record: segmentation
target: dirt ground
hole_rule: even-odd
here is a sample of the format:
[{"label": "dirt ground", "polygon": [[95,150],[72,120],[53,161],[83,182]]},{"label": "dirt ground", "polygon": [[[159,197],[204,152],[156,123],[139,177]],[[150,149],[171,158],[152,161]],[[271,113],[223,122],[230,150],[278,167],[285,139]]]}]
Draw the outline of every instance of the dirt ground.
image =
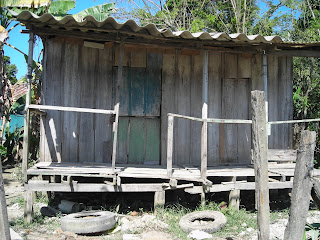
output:
[{"label": "dirt ground", "polygon": [[[35,208],[38,213],[38,218],[41,218],[39,222],[31,225],[27,225],[23,224],[23,187],[21,183],[13,178],[16,169],[12,168],[4,168],[4,172],[3,174],[5,185],[6,197],[9,221],[12,227],[23,239],[34,240],[50,239],[53,240],[97,240],[108,239],[123,240],[127,239],[158,240],[177,240],[177,238],[173,238],[165,229],[154,229],[146,227],[139,235],[135,235],[136,238],[129,238],[133,236],[124,236],[122,232],[117,228],[112,232],[107,233],[97,236],[83,236],[68,232],[62,232],[60,225],[60,219],[57,217],[43,219],[39,214],[39,209],[46,204],[39,202],[35,204]],[[287,223],[287,219],[279,219],[271,223],[271,239],[283,239],[283,234]],[[211,238],[217,240],[221,240],[226,239],[230,240],[253,239],[251,240],[257,239],[256,230],[248,228],[238,236],[228,236],[228,238]],[[312,223],[320,223],[320,211],[310,211],[307,222]],[[137,218],[130,216],[130,221],[139,221],[138,215]]]}]

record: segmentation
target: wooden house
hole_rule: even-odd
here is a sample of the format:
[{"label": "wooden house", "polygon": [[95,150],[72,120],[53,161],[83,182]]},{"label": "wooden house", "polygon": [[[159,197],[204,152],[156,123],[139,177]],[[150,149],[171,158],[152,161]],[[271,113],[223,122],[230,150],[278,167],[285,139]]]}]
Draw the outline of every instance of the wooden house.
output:
[{"label": "wooden house", "polygon": [[[167,161],[168,113],[177,114],[197,118],[234,119],[251,120],[250,94],[251,90],[263,90],[267,93],[268,113],[269,121],[290,120],[293,116],[292,83],[292,59],[299,44],[284,43],[279,37],[247,36],[243,34],[172,32],[166,29],[160,30],[151,24],[140,28],[133,20],[118,24],[112,17],[100,23],[89,15],[82,23],[69,16],[57,21],[50,13],[39,17],[29,12],[22,12],[16,18],[27,26],[32,51],[33,34],[41,37],[44,47],[41,106],[27,105],[27,110],[46,110],[41,119],[40,161],[36,166],[27,170],[26,160],[24,164],[26,191],[96,191],[100,192],[129,191],[150,191],[162,194],[166,189],[182,188],[191,193],[199,193],[202,182],[199,169],[201,161],[201,122],[175,117],[173,137],[173,175],[168,178],[166,170]],[[221,176],[230,178],[230,184],[225,187],[211,187],[211,191],[227,191],[235,189],[237,176],[254,176],[253,169],[247,166],[251,164],[251,125],[246,124],[207,123],[207,179]],[[269,149],[292,149],[292,130],[289,124],[272,125],[269,135]],[[273,170],[269,177],[282,178],[284,182],[271,182],[272,188],[290,188],[293,183],[287,181],[293,174],[293,165],[284,172]],[[76,176],[101,178],[97,183],[73,181]],[[254,189],[252,182],[248,185],[240,184],[238,189]],[[44,180],[31,180],[34,175],[44,176]],[[55,183],[50,176],[61,176]],[[115,107],[119,102],[119,115]],[[130,183],[121,181],[130,178]],[[179,185],[179,180],[184,180],[184,184]],[[207,112],[202,109],[207,105]],[[115,166],[111,167],[112,158]]]}]

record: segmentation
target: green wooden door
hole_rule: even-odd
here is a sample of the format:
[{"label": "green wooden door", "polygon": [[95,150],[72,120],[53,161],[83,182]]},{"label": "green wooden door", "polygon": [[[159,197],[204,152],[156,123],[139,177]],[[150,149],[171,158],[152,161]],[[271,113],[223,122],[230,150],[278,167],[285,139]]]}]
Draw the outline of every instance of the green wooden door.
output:
[{"label": "green wooden door", "polygon": [[[117,162],[120,163],[145,164],[159,164],[160,158],[160,114],[161,92],[161,69],[157,68],[141,68],[123,67],[123,82],[120,88],[120,110],[117,152]],[[114,67],[113,72],[114,79],[113,84],[115,89],[117,77],[117,67]],[[114,100],[115,98],[115,90],[114,92]]]}]

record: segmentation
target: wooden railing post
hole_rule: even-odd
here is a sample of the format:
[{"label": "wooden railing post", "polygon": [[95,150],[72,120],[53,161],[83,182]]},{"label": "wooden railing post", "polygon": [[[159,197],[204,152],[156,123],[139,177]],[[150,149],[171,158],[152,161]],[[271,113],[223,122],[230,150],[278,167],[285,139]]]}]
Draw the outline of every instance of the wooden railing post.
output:
[{"label": "wooden railing post", "polygon": [[117,151],[117,136],[118,132],[119,116],[119,101],[115,106],[114,108],[115,112],[115,120],[113,124],[113,131],[114,135],[113,140],[113,145],[112,162],[112,171],[114,174],[115,170],[116,157]]},{"label": "wooden railing post", "polygon": [[173,177],[172,176],[172,171],[173,153],[173,131],[174,121],[174,117],[169,115],[168,118],[168,126],[167,149],[167,173],[169,178]]},{"label": "wooden railing post", "polygon": [[267,129],[267,125],[265,99],[265,93],[262,91],[252,91],[251,94],[252,118],[252,128],[253,150],[253,158],[255,173],[255,183],[256,199],[256,203],[258,214],[257,218],[258,226],[258,240],[268,240],[270,233],[270,215],[269,198],[268,175],[268,166],[267,153],[268,147],[267,142],[268,138]]},{"label": "wooden railing post", "polygon": [[314,154],[316,138],[316,133],[306,130],[301,132],[301,138],[298,151],[293,184],[291,200],[290,212],[288,224],[285,231],[284,240],[299,240],[303,239],[303,237],[310,201],[311,189],[313,184],[311,180],[314,163]]}]

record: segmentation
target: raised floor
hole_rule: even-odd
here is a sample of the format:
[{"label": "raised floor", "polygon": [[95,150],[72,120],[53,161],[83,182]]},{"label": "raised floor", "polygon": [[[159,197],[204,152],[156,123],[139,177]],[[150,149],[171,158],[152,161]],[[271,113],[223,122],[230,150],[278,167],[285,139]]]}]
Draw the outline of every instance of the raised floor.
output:
[{"label": "raised floor", "polygon": [[[175,166],[173,169],[173,174],[171,178],[168,177],[166,167],[155,165],[117,165],[114,173],[110,164],[74,163],[57,163],[41,162],[28,169],[27,173],[29,181],[25,184],[25,189],[31,191],[48,191],[71,192],[157,192],[182,188],[187,192],[193,194],[197,194],[203,192],[203,184],[207,185],[206,192],[217,192],[237,190],[251,190],[255,189],[254,170],[253,165],[208,167],[207,172],[207,178],[210,184],[204,183],[200,176],[200,168],[189,166],[179,167]],[[269,163],[268,167],[269,185],[269,189],[281,189],[292,188],[295,164],[293,163]],[[315,169],[313,175],[320,175],[320,170]]]}]

